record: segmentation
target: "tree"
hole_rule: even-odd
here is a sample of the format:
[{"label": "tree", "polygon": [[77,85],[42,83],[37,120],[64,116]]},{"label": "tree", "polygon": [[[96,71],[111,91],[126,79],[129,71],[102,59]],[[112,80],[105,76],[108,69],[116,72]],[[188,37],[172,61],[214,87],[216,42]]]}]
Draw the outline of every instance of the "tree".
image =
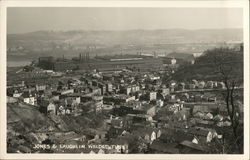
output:
[{"label": "tree", "polygon": [[[240,123],[238,113],[239,107],[236,102],[239,100],[242,101],[243,93],[242,88],[243,90],[243,54],[242,50],[238,51],[234,49],[226,48],[217,48],[205,51],[202,56],[201,56],[195,60],[195,64],[191,65],[187,65],[180,67],[176,73],[172,75],[173,79],[179,81],[184,79],[188,81],[194,79],[199,80],[223,82],[224,88],[217,90],[218,94],[221,95],[222,99],[224,102],[226,107],[227,113],[230,118],[231,124],[231,132],[227,132],[226,136],[232,140],[235,140],[236,148],[241,154],[243,151],[243,124]],[[232,136],[228,134],[232,134]]]},{"label": "tree", "polygon": [[212,79],[215,79],[224,83],[225,87],[221,92],[224,98],[226,105],[227,112],[231,122],[231,126],[233,133],[234,139],[236,140],[235,143],[239,152],[243,152],[243,144],[240,140],[242,136],[239,120],[238,112],[239,108],[236,104],[236,96],[240,93],[243,97],[243,93],[240,88],[243,84],[243,52],[238,52],[233,49],[225,48],[217,48],[215,49],[206,51],[203,56],[198,59],[198,66],[206,68],[206,74],[210,76],[207,76]]}]

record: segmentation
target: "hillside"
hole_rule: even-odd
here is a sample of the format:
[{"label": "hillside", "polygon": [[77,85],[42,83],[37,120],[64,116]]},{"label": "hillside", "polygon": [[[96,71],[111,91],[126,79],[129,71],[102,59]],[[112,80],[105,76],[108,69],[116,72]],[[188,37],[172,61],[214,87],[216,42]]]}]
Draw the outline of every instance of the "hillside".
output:
[{"label": "hillside", "polygon": [[215,80],[222,81],[221,77],[221,69],[222,69],[224,73],[222,74],[226,74],[229,80],[232,79],[236,79],[240,81],[242,81],[243,77],[243,52],[241,51],[237,51],[233,49],[225,48],[217,48],[209,50],[208,50],[201,56],[195,60],[195,64],[191,65],[185,65],[180,67],[173,75],[173,79],[177,80],[178,81],[189,81],[193,79],[200,80]]},{"label": "hillside", "polygon": [[67,126],[64,125],[64,128],[58,128],[53,120],[45,116],[44,114],[40,113],[38,109],[33,106],[28,105],[20,103],[19,105],[15,104],[9,104],[8,102],[7,107],[7,124],[16,132],[22,133],[35,132],[47,130],[46,126],[50,126],[51,130],[59,131],[68,130]]},{"label": "hillside", "polygon": [[[64,133],[72,133],[79,136],[85,133],[87,129],[96,129],[102,126],[102,120],[100,120],[100,116],[89,115],[81,116],[73,116],[69,115],[61,116],[48,116],[43,114],[39,112],[38,108],[34,106],[29,105],[21,103],[17,104],[13,104],[7,103],[7,129],[8,153],[16,153],[18,150],[24,153],[31,152],[36,152],[37,150],[33,148],[35,144],[48,143],[44,140],[50,141],[50,143],[60,143]],[[56,139],[52,137],[57,133],[63,134],[62,136]]]}]

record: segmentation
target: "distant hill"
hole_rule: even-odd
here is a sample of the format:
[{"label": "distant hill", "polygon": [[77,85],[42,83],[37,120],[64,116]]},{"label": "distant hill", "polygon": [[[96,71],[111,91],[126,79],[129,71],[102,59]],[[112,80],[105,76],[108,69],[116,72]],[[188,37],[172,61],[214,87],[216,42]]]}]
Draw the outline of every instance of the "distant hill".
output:
[{"label": "distant hill", "polygon": [[178,43],[206,43],[219,42],[238,41],[242,41],[243,33],[243,29],[206,29],[196,30],[174,29],[169,29],[165,30],[139,30],[117,31],[66,31],[68,32],[42,31],[33,32],[22,34],[7,34],[8,48],[19,43],[22,45],[29,45],[25,43],[34,44],[40,42],[37,46],[42,45],[41,43],[48,43],[52,42],[57,43],[57,42],[66,43],[70,44],[74,46],[85,45],[106,46],[121,45],[125,44],[136,45],[155,44]]},{"label": "distant hill", "polygon": [[87,50],[91,52],[90,56],[101,55],[109,55],[120,54],[122,51],[125,54],[135,54],[140,51],[141,51],[147,54],[149,53],[156,52],[160,54],[167,54],[173,52],[202,52],[207,49],[226,44],[233,44],[243,42],[243,29],[204,29],[196,30],[174,29],[167,29],[165,30],[138,30],[116,31],[87,31],[83,30],[73,31],[40,31],[21,34],[7,34],[8,61],[11,59],[17,61],[21,59],[35,59],[42,55],[47,55],[60,56],[64,55],[68,57],[78,56],[79,53]]}]

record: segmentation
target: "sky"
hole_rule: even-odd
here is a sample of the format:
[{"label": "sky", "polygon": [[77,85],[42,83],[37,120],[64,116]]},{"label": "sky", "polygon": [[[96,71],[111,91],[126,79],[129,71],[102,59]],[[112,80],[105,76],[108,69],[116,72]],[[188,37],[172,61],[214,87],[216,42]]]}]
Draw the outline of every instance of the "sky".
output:
[{"label": "sky", "polygon": [[239,8],[102,8],[74,8],[66,7],[62,8],[48,7],[44,8],[40,7],[9,7],[7,10],[7,33],[24,33],[45,30],[61,31],[76,30],[127,30],[142,29],[146,30],[163,29],[172,29],[176,28],[187,29],[203,29],[243,28],[243,10]]}]

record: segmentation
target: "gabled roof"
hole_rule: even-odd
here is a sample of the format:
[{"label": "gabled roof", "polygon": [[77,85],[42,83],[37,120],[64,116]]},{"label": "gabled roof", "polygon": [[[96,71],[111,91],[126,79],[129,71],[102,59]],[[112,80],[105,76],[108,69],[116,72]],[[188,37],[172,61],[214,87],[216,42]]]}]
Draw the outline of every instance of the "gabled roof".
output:
[{"label": "gabled roof", "polygon": [[183,131],[171,129],[167,129],[163,131],[159,139],[163,140],[164,141],[171,139],[172,139],[176,142],[178,143],[183,141],[186,140],[190,140],[190,142],[193,138],[193,136],[188,134]]},{"label": "gabled roof", "polygon": [[129,143],[133,143],[135,139],[136,141],[137,139],[137,137],[131,134],[126,134],[123,136],[119,136],[111,141],[110,143],[112,144],[121,145],[128,145]]},{"label": "gabled roof", "polygon": [[120,125],[122,122],[122,120],[120,119],[112,119],[111,121],[111,125],[114,126],[120,126]]},{"label": "gabled roof", "polygon": [[148,135],[151,136],[151,135],[154,131],[157,135],[157,132],[161,129],[154,128],[146,127],[144,128],[140,128],[136,130],[132,131],[133,135],[140,136],[144,136]]},{"label": "gabled roof", "polygon": [[177,145],[177,143],[164,143],[160,141],[153,141],[153,142],[150,146],[151,149],[159,151],[164,153],[177,154],[179,153],[179,149],[175,148]]},{"label": "gabled roof", "polygon": [[34,97],[35,96],[35,92],[31,92],[25,91],[22,95],[23,99],[24,98]]},{"label": "gabled roof", "polygon": [[193,112],[194,113],[200,112],[205,113],[212,112],[210,108],[208,106],[198,105],[194,105]]},{"label": "gabled roof", "polygon": [[180,143],[181,145],[194,149],[205,152],[208,152],[209,150],[209,148],[204,146],[202,146],[198,144],[193,143],[190,141],[184,141]]},{"label": "gabled roof", "polygon": [[207,134],[208,136],[209,130],[204,129],[200,128],[191,128],[188,130],[188,134],[189,133],[193,135],[201,136],[205,136],[206,138]]}]

